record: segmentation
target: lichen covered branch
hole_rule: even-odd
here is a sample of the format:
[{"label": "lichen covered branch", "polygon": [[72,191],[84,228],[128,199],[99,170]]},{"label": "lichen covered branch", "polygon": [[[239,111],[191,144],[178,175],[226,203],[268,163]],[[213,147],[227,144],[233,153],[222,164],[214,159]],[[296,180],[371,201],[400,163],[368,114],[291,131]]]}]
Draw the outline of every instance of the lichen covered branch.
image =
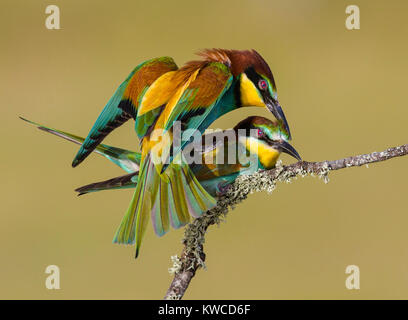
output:
[{"label": "lichen covered branch", "polygon": [[180,299],[182,298],[197,270],[201,267],[205,268],[205,254],[203,250],[203,245],[205,241],[205,234],[209,226],[220,223],[230,209],[233,209],[235,205],[247,198],[248,194],[253,192],[264,191],[272,192],[275,188],[277,182],[282,181],[288,182],[293,178],[299,175],[303,177],[309,174],[318,176],[328,183],[328,172],[350,167],[366,165],[376,162],[384,161],[396,157],[403,156],[408,154],[408,144],[397,147],[391,148],[384,151],[350,157],[333,161],[311,162],[302,161],[286,166],[282,166],[279,162],[275,169],[270,170],[260,171],[251,175],[245,175],[239,176],[236,180],[219,199],[216,207],[196,219],[186,227],[183,241],[184,247],[180,258],[171,257],[176,267],[171,268],[174,274],[174,278],[165,296],[165,299]]}]

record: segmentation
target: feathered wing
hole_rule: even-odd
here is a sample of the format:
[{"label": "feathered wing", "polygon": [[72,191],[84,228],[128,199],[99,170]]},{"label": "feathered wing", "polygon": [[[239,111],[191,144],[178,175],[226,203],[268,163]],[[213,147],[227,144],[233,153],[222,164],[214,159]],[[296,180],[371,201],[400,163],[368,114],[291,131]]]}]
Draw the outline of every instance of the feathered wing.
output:
[{"label": "feathered wing", "polygon": [[[190,129],[189,131],[183,133],[183,140],[178,148],[173,148],[173,156],[169,155],[167,163],[171,163],[173,159],[179,152],[185,148],[193,134],[194,130],[198,130],[202,133],[218,116],[218,110],[224,107],[221,102],[226,93],[231,86],[233,77],[228,67],[222,63],[216,62],[210,62],[200,69],[198,74],[185,89],[180,96],[178,100],[171,104],[167,105],[165,110],[162,115],[165,130],[169,130],[174,125],[175,121],[180,121],[183,127]],[[167,165],[163,165],[162,172],[166,169]]]},{"label": "feathered wing", "polygon": [[[75,167],[85,159],[103,140],[108,134],[131,118],[136,119],[137,110],[141,99],[147,90],[159,77],[168,72],[174,71],[178,68],[171,57],[163,57],[146,61],[136,67],[118,88],[106,105],[94,124],[73,161],[72,166]],[[136,121],[136,125],[139,129],[142,136],[147,131],[158,111],[152,110]]]},{"label": "feathered wing", "polygon": [[[127,172],[132,173],[139,170],[141,159],[141,154],[137,152],[127,150],[103,144],[97,145],[93,151],[103,156]],[[21,117],[19,117],[23,120],[38,127],[41,130],[62,138],[77,144],[82,145],[85,139],[82,137],[66,132],[49,127],[47,127]]]}]

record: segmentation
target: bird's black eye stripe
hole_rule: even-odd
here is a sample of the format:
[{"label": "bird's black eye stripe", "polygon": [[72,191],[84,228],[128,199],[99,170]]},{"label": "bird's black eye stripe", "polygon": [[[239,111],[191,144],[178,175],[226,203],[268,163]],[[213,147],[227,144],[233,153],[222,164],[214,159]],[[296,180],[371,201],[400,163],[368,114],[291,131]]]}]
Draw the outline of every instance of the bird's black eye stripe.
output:
[{"label": "bird's black eye stripe", "polygon": [[265,92],[268,87],[268,85],[267,81],[258,74],[253,67],[250,67],[245,70],[245,73],[250,80],[261,90]]},{"label": "bird's black eye stripe", "polygon": [[245,70],[245,73],[250,80],[255,84],[258,84],[259,80],[263,79],[258,75],[258,74],[253,67],[250,67]]}]

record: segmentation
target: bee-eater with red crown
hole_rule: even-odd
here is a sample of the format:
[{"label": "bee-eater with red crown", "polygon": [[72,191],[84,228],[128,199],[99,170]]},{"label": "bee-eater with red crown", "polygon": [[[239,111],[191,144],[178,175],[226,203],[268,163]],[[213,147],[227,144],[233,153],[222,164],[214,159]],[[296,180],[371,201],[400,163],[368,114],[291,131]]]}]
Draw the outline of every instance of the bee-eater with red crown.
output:
[{"label": "bee-eater with red crown", "polygon": [[[74,167],[84,160],[102,141],[111,131],[132,117],[135,121],[135,130],[141,141],[141,161],[138,183],[131,202],[114,238],[114,243],[135,244],[137,258],[149,214],[156,223],[156,232],[161,236],[169,230],[169,219],[173,227],[177,228],[188,223],[191,215],[196,217],[215,206],[217,202],[200,184],[180,152],[188,143],[196,130],[202,133],[211,123],[224,114],[237,108],[253,106],[267,108],[282,122],[290,140],[290,132],[285,116],[277,99],[276,87],[270,68],[262,57],[254,50],[241,51],[237,50],[209,49],[199,53],[203,60],[189,62],[179,69],[171,58],[166,57],[149,60],[136,67],[124,82],[120,85],[99,116],[72,163]],[[181,144],[176,145],[173,135],[176,122],[180,124],[182,136]],[[156,136],[157,132],[165,133],[165,138]],[[177,158],[178,162],[172,161]]]}]

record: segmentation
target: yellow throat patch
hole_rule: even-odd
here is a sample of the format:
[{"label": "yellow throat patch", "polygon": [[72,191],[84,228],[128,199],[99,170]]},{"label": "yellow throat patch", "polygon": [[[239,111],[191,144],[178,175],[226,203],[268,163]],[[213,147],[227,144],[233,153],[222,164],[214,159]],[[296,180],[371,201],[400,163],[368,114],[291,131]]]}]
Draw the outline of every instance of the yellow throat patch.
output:
[{"label": "yellow throat patch", "polygon": [[242,106],[250,106],[265,107],[265,104],[259,93],[257,89],[251,80],[244,73],[241,75],[240,82],[240,95]]},{"label": "yellow throat patch", "polygon": [[262,166],[266,169],[270,169],[274,167],[280,155],[280,152],[272,147],[256,139],[251,138],[247,138],[245,148],[252,154],[257,154],[259,160]]}]

